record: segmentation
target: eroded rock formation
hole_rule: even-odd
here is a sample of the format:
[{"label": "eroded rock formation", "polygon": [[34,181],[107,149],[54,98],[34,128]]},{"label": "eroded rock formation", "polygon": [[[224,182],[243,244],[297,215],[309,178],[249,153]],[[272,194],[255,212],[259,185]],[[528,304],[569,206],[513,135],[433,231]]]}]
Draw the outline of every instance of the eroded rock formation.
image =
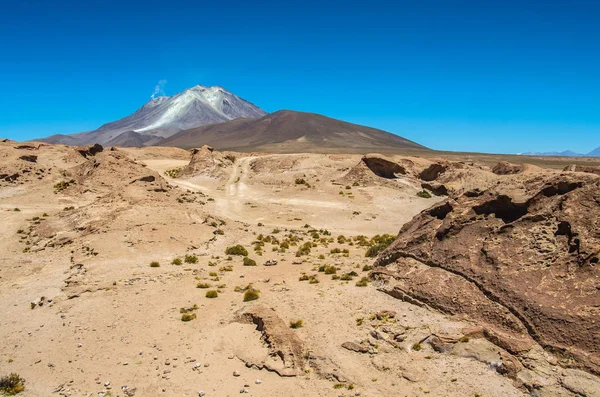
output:
[{"label": "eroded rock formation", "polygon": [[372,278],[381,282],[380,289],[398,298],[420,304],[426,304],[447,313],[468,316],[484,326],[488,338],[513,353],[519,353],[536,343],[562,357],[562,365],[583,367],[595,373],[600,372],[600,178],[591,175],[556,173],[513,179],[483,191],[472,190],[423,212],[402,228],[396,241],[378,257]]}]

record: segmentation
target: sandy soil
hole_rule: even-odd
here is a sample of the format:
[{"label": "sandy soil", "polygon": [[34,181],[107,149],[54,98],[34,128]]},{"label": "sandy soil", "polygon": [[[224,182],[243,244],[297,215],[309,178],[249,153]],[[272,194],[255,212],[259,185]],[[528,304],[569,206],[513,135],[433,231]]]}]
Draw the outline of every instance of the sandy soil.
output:
[{"label": "sandy soil", "polygon": [[[466,342],[452,354],[438,353],[422,341],[430,335],[463,335],[470,322],[394,299],[370,284],[359,288],[355,283],[367,274],[373,259],[365,257],[366,247],[337,239],[397,232],[406,221],[444,197],[422,198],[415,196],[420,187],[407,178],[370,186],[347,186],[339,181],[361,158],[354,155],[241,155],[223,171],[223,178],[200,175],[179,179],[166,176],[165,171],[187,165],[189,154],[175,149],[154,152],[150,149],[121,151],[129,160],[117,158],[117,172],[100,174],[103,165],[81,172],[73,170],[90,160],[64,161],[71,153],[67,147],[41,147],[39,157],[53,170],[43,178],[0,187],[0,245],[0,313],[0,375],[16,372],[26,380],[23,396],[199,396],[231,396],[243,393],[264,396],[423,396],[523,396],[528,393],[511,379],[498,373],[493,364],[502,354],[496,346],[480,338]],[[225,255],[226,247],[241,243],[258,266],[243,266],[241,256]],[[246,303],[236,289],[250,285],[260,291],[260,298]],[[265,310],[273,319],[257,326],[245,314],[254,310]],[[335,265],[337,276],[356,271],[357,276],[345,281],[319,271],[320,265]],[[261,236],[272,241],[300,240],[284,252],[277,243],[257,244]],[[55,184],[69,178],[74,174],[75,185],[55,193]],[[183,323],[180,309],[194,307],[195,320]],[[195,254],[198,263],[170,264],[173,259]],[[220,292],[215,300],[205,297],[207,289],[196,288],[201,282]],[[312,245],[309,255],[296,256],[299,247],[308,241]],[[355,352],[342,347],[343,342],[353,342],[366,352]],[[14,162],[10,149],[4,146],[4,163]],[[291,330],[288,323],[303,319],[303,327]],[[93,160],[100,164],[112,154],[104,152]],[[147,174],[160,178],[148,183],[138,181]],[[395,312],[394,316],[375,316],[384,309]],[[319,282],[298,280],[305,274]],[[294,182],[303,177],[310,187]],[[150,261],[158,261],[161,267],[149,267]],[[273,266],[263,266],[269,260],[278,262]]]}]

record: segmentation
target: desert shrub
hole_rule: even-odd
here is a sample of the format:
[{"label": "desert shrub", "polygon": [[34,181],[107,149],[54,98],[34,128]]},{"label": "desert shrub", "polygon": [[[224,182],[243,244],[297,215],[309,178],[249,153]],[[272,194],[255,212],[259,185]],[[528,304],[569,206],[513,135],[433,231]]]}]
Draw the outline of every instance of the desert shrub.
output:
[{"label": "desert shrub", "polygon": [[272,234],[276,234],[280,233],[280,229],[276,228],[272,230]]},{"label": "desert shrub", "polygon": [[260,227],[264,226],[264,224],[260,222],[258,222],[257,226]]},{"label": "desert shrub", "polygon": [[245,266],[256,266],[256,261],[248,257],[244,257],[243,264]]},{"label": "desert shrub", "polygon": [[296,257],[299,257],[304,255],[308,255],[311,251],[312,247],[312,243],[308,242],[300,246],[297,252],[296,253]]},{"label": "desert shrub", "polygon": [[420,351],[422,349],[422,345],[420,343],[416,343],[412,345],[412,349],[415,351]]},{"label": "desert shrub", "polygon": [[369,279],[367,277],[363,277],[358,281],[356,282],[356,286],[361,287],[365,287],[368,285]]},{"label": "desert shrub", "polygon": [[199,282],[197,285],[197,288],[206,289],[211,287],[212,286],[208,283],[203,282]]},{"label": "desert shrub", "polygon": [[330,252],[332,254],[338,254],[342,252],[340,248],[333,248],[335,249],[331,249]]},{"label": "desert shrub", "polygon": [[171,263],[171,264],[179,266],[182,265],[182,260],[179,258],[174,258]]},{"label": "desert shrub", "polygon": [[393,242],[396,240],[396,236],[388,234],[382,235],[377,235],[372,238],[369,242],[369,247],[366,252],[365,257],[374,257],[376,256]]},{"label": "desert shrub", "polygon": [[468,343],[470,340],[471,339],[467,336],[464,336],[460,338],[459,342],[464,343]]},{"label": "desert shrub", "polygon": [[369,271],[373,269],[373,267],[369,265],[364,265],[362,269],[362,271]]},{"label": "desert shrub", "polygon": [[215,272],[209,272],[209,276],[212,277],[216,277],[219,275]]},{"label": "desert shrub", "polygon": [[309,284],[316,284],[321,282],[315,277],[317,276],[312,276],[309,280]]},{"label": "desert shrub", "polygon": [[318,256],[318,259],[322,259],[321,260],[325,259],[325,255],[321,254]]},{"label": "desert shrub", "polygon": [[149,265],[151,267],[155,268],[160,267],[160,263],[156,261],[152,261]]},{"label": "desert shrub", "polygon": [[18,394],[24,390],[24,381],[19,375],[15,373],[11,373],[10,375],[1,377],[0,380],[0,394],[9,396]]},{"label": "desert shrub", "polygon": [[210,290],[205,293],[206,298],[217,298],[218,296],[218,292],[215,290]]},{"label": "desert shrub", "polygon": [[248,255],[248,251],[243,246],[238,244],[238,245],[228,247],[225,251],[225,254],[230,255],[237,255],[246,256]]},{"label": "desert shrub", "polygon": [[223,157],[233,163],[236,161],[236,156],[229,154],[227,155],[226,155]]},{"label": "desert shrub", "polygon": [[305,185],[307,184],[305,179],[301,178],[297,178],[295,181],[295,184],[300,185]]},{"label": "desert shrub", "polygon": [[75,183],[74,179],[69,181],[62,181],[54,185],[54,192],[56,193],[62,191],[66,189],[71,185]]},{"label": "desert shrub", "polygon": [[336,274],[333,274],[332,276],[332,280],[339,280],[340,278],[340,276]]},{"label": "desert shrub", "polygon": [[427,199],[432,197],[430,193],[425,190],[422,190],[417,193],[417,196],[423,198],[427,198]]},{"label": "desert shrub", "polygon": [[186,254],[184,258],[184,262],[188,264],[194,264],[198,262],[198,260],[197,256],[193,255],[190,255]]},{"label": "desert shrub", "polygon": [[64,207],[64,209],[62,210],[67,211],[74,210],[75,207],[71,206],[67,206],[69,207]]},{"label": "desert shrub", "polygon": [[310,279],[310,278],[307,274],[303,274],[299,277],[299,281],[306,281]]},{"label": "desert shrub", "polygon": [[14,208],[13,212],[14,211],[15,212],[19,212],[22,211],[18,208]]},{"label": "desert shrub", "polygon": [[196,318],[196,313],[183,313],[181,317],[181,321],[186,322],[188,322]]},{"label": "desert shrub", "polygon": [[348,281],[353,280],[353,276],[352,276],[349,274],[344,274],[339,278],[343,281]]},{"label": "desert shrub", "polygon": [[221,271],[225,272],[229,272],[233,271],[233,266],[231,265],[226,265],[228,266],[224,266],[219,269]]},{"label": "desert shrub", "polygon": [[244,293],[243,300],[244,302],[256,300],[259,298],[259,291],[249,286],[249,287]]},{"label": "desert shrub", "polygon": [[170,169],[165,171],[164,174],[172,178],[177,178],[180,174],[183,168],[181,167],[176,168]]},{"label": "desert shrub", "polygon": [[332,266],[326,266],[324,269],[324,273],[329,275],[334,274],[337,272],[337,268],[335,266],[331,265]]},{"label": "desert shrub", "polygon": [[303,320],[297,320],[295,321],[290,321],[290,328],[294,329],[301,328],[303,325]]}]

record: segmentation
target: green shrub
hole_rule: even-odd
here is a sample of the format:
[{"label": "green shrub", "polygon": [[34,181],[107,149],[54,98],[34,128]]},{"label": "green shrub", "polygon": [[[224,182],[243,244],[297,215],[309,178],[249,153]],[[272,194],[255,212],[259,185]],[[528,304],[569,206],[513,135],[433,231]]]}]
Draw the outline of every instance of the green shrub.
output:
[{"label": "green shrub", "polygon": [[290,328],[295,329],[301,328],[303,325],[303,320],[298,320],[296,321],[290,321]]},{"label": "green shrub", "polygon": [[256,266],[256,261],[248,257],[244,257],[243,261],[243,265],[246,266]]},{"label": "green shrub", "polygon": [[54,185],[55,193],[62,191],[66,189],[71,185],[75,183],[74,179],[69,181],[62,181]]},{"label": "green shrub", "polygon": [[206,298],[217,298],[218,296],[218,292],[215,290],[210,290],[205,293]]},{"label": "green shrub", "polygon": [[198,262],[198,260],[197,256],[193,255],[190,255],[186,254],[184,258],[184,262],[188,264],[194,264]]},{"label": "green shrub", "polygon": [[339,278],[344,281],[348,281],[353,280],[353,276],[349,274],[344,274]]},{"label": "green shrub", "polygon": [[179,266],[182,265],[182,260],[179,258],[174,258],[171,263],[171,264]]},{"label": "green shrub", "polygon": [[232,246],[228,247],[225,251],[225,254],[229,255],[233,255],[248,256],[248,251],[241,245],[234,245],[236,246]]},{"label": "green shrub", "polygon": [[358,281],[356,282],[356,286],[361,287],[365,287],[368,285],[369,279],[367,277],[363,277]]},{"label": "green shrub", "polygon": [[212,286],[208,283],[203,282],[199,282],[196,287],[198,288],[205,289],[209,288]]},{"label": "green shrub", "polygon": [[18,394],[24,390],[24,381],[19,375],[15,373],[11,373],[10,375],[1,377],[0,380],[0,394],[9,396]]},{"label": "green shrub", "polygon": [[301,245],[296,253],[296,257],[299,257],[304,255],[308,255],[311,251],[312,247],[312,243],[308,242]]},{"label": "green shrub", "polygon": [[181,317],[181,321],[186,322],[188,322],[196,318],[196,313],[183,313]]},{"label": "green shrub", "polygon": [[259,298],[259,291],[251,287],[249,287],[244,293],[243,300],[244,302],[256,300]]},{"label": "green shrub", "polygon": [[332,254],[338,254],[342,252],[340,248],[333,248],[335,249],[331,249],[330,252]]},{"label": "green shrub", "polygon": [[337,272],[337,268],[335,266],[331,265],[332,266],[326,266],[324,269],[324,273],[329,275],[334,274]]},{"label": "green shrub", "polygon": [[172,178],[177,178],[180,174],[183,168],[181,167],[177,167],[179,168],[175,168],[167,170],[163,173],[166,173],[164,174]]},{"label": "green shrub", "polygon": [[[368,243],[369,247],[366,252],[365,257],[374,257],[378,255],[382,251],[395,241],[396,236],[388,234],[382,235],[377,235],[372,238]],[[363,245],[362,243],[359,245]]]},{"label": "green shrub", "polygon": [[152,261],[149,265],[150,267],[155,268],[160,267],[160,266],[159,262],[155,261]]},{"label": "green shrub", "polygon": [[418,197],[425,198],[427,199],[432,197],[430,193],[425,190],[422,190],[417,193],[417,195]]}]

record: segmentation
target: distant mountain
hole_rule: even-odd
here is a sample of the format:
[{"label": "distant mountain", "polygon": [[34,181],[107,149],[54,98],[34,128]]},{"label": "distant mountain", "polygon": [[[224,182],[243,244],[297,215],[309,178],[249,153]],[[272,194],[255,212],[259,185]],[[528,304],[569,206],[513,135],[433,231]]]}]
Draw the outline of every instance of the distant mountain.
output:
[{"label": "distant mountain", "polygon": [[536,156],[546,156],[569,157],[600,157],[600,147],[599,147],[586,154],[582,154],[578,153],[568,150],[561,152],[533,152],[519,153],[519,155]]},{"label": "distant mountain", "polygon": [[159,146],[171,146],[183,148],[191,148],[209,145],[219,149],[246,151],[259,151],[280,153],[309,152],[334,153],[338,152],[349,153],[390,152],[402,149],[428,149],[423,146],[399,136],[381,130],[354,124],[315,114],[284,110],[269,114],[259,119],[239,119],[223,123],[199,127],[180,132],[160,142]]},{"label": "distant mountain", "polygon": [[565,150],[567,151],[557,152],[533,152],[519,153],[520,155],[537,156],[551,156],[570,157],[576,157],[581,156],[583,155],[569,150]]},{"label": "distant mountain", "polygon": [[586,154],[588,155],[585,156],[596,157],[600,157],[600,147],[597,148]]},{"label": "distant mountain", "polygon": [[171,97],[163,96],[152,99],[131,115],[117,121],[108,123],[93,131],[69,135],[54,135],[37,141],[75,145],[95,143],[106,145],[135,146],[154,144],[180,131],[205,125],[219,123],[241,118],[257,118],[267,115],[264,111],[247,101],[218,86],[206,87],[198,85]]}]

